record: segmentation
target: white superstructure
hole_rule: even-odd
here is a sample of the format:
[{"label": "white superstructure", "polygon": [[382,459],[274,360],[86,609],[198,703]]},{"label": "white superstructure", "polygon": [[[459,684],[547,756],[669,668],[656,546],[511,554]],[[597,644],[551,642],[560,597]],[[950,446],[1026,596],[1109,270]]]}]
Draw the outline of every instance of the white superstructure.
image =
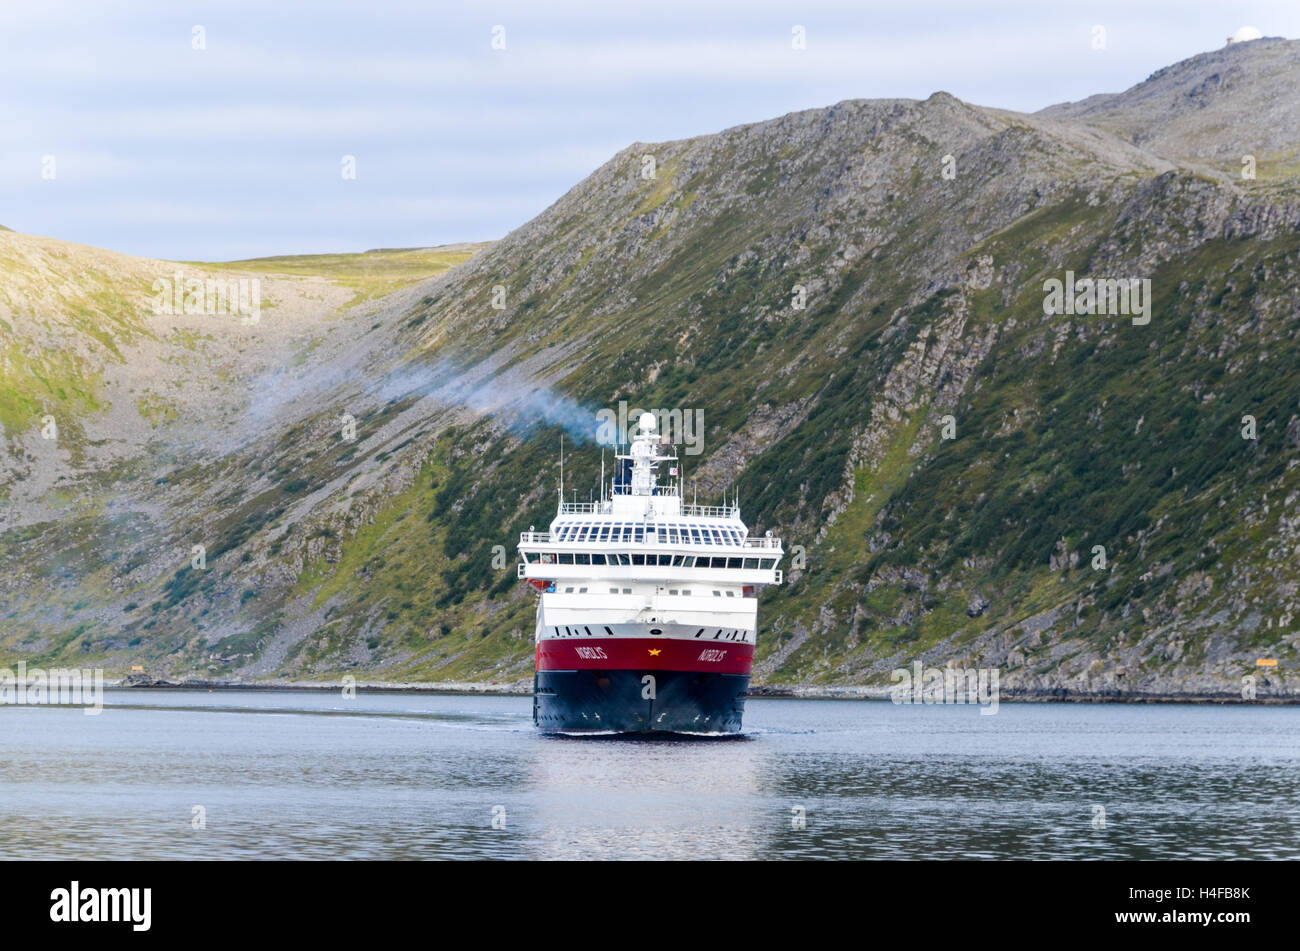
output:
[{"label": "white superstructure", "polygon": [[[755,644],[758,592],[764,585],[781,583],[781,540],[769,536],[750,538],[737,506],[683,505],[676,452],[656,435],[654,414],[643,414],[627,455],[616,454],[616,472],[596,503],[560,503],[549,532],[521,532],[518,574],[542,591],[538,604],[536,637],[539,643],[550,639],[661,638]],[[659,484],[659,468],[670,463],[666,484]]]}]

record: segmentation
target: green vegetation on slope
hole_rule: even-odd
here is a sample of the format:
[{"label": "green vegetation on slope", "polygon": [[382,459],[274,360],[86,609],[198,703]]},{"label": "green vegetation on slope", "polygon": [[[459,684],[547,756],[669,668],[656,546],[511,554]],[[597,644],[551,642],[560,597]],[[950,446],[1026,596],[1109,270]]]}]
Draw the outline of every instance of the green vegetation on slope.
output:
[{"label": "green vegetation on slope", "polygon": [[481,244],[417,249],[384,249],[355,253],[278,256],[202,265],[269,274],[322,277],[354,291],[355,295],[348,306],[354,306],[441,274],[470,258],[486,245]]}]

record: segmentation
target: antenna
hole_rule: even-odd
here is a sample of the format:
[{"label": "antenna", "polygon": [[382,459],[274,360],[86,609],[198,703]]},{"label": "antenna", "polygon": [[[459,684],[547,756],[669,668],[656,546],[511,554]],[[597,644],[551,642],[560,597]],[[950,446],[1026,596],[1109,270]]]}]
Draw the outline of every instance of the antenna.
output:
[{"label": "antenna", "polygon": [[560,439],[560,473],[559,500],[562,507],[563,501],[563,489],[564,485],[563,468],[564,455],[563,452],[563,436],[561,432]]},{"label": "antenna", "polygon": [[605,466],[605,450],[602,445],[601,468],[600,490],[602,494],[600,500],[603,504],[604,498],[604,488]]}]

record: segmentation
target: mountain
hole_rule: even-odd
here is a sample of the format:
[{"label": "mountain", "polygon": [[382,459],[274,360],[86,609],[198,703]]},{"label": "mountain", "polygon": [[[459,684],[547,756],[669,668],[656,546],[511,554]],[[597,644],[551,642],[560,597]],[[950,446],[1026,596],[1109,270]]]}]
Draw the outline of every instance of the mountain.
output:
[{"label": "mountain", "polygon": [[[1175,64],[1128,91],[1027,114],[970,106],[943,92],[924,100],[856,100],[677,142],[630,145],[529,223],[438,275],[431,260],[369,278],[364,259],[192,266],[263,279],[271,306],[258,323],[139,315],[153,280],[177,266],[0,234],[5,496],[0,539],[0,655],[13,659],[215,679],[522,680],[531,674],[533,597],[513,577],[516,533],[552,518],[563,434],[566,486],[593,489],[601,466],[593,412],[619,404],[704,412],[703,452],[684,461],[702,497],[736,491],[751,529],[782,535],[792,553],[785,585],[763,596],[758,685],[885,685],[897,666],[998,666],[1005,696],[1238,696],[1251,675],[1261,696],[1294,695],[1300,614],[1300,393],[1296,392],[1300,102],[1300,42],[1258,39]],[[1090,315],[1047,303],[1053,280],[1135,280],[1135,314]],[[63,419],[59,440],[41,440],[41,414]],[[1242,177],[1242,155],[1256,156],[1254,178]]]},{"label": "mountain", "polygon": [[1228,173],[1237,174],[1243,154],[1255,154],[1260,162],[1280,165],[1293,174],[1296,168],[1295,104],[1300,95],[1300,45],[1277,37],[1227,45],[1223,48],[1167,67],[1125,93],[1094,96],[1077,103],[1056,105],[1039,112],[1040,116],[1082,121],[1114,132],[1129,142],[1184,161],[1202,161],[1226,166]]}]

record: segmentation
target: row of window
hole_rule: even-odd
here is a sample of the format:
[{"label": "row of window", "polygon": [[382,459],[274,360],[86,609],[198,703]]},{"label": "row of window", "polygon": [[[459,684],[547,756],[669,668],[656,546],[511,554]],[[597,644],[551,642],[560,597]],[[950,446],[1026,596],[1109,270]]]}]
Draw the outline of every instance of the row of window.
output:
[{"label": "row of window", "polygon": [[[584,586],[577,587],[575,592],[575,586],[567,586],[563,588],[563,593],[574,593],[583,594],[588,593],[588,587]],[[672,596],[691,596],[693,592],[689,589],[669,589],[668,594]],[[609,594],[619,594],[621,589],[617,587],[608,587]],[[722,597],[724,592],[714,589],[711,594],[716,597]],[[725,597],[735,597],[735,592],[731,590],[725,590]],[[632,588],[624,587],[620,593],[631,595]],[[556,590],[553,584],[547,592]],[[746,585],[747,590],[751,587]]]},{"label": "row of window", "polygon": [[[658,523],[657,527],[657,542],[675,545],[722,545],[739,546],[744,544],[746,536],[741,530],[725,526],[694,524]],[[554,540],[558,542],[627,542],[644,543],[646,539],[646,528],[644,523],[612,523],[566,524],[557,526]]]},{"label": "row of window", "polygon": [[641,566],[742,569],[750,570],[759,569],[766,570],[775,568],[777,558],[736,557],[625,553],[580,553],[523,552],[525,560],[532,564]]}]

